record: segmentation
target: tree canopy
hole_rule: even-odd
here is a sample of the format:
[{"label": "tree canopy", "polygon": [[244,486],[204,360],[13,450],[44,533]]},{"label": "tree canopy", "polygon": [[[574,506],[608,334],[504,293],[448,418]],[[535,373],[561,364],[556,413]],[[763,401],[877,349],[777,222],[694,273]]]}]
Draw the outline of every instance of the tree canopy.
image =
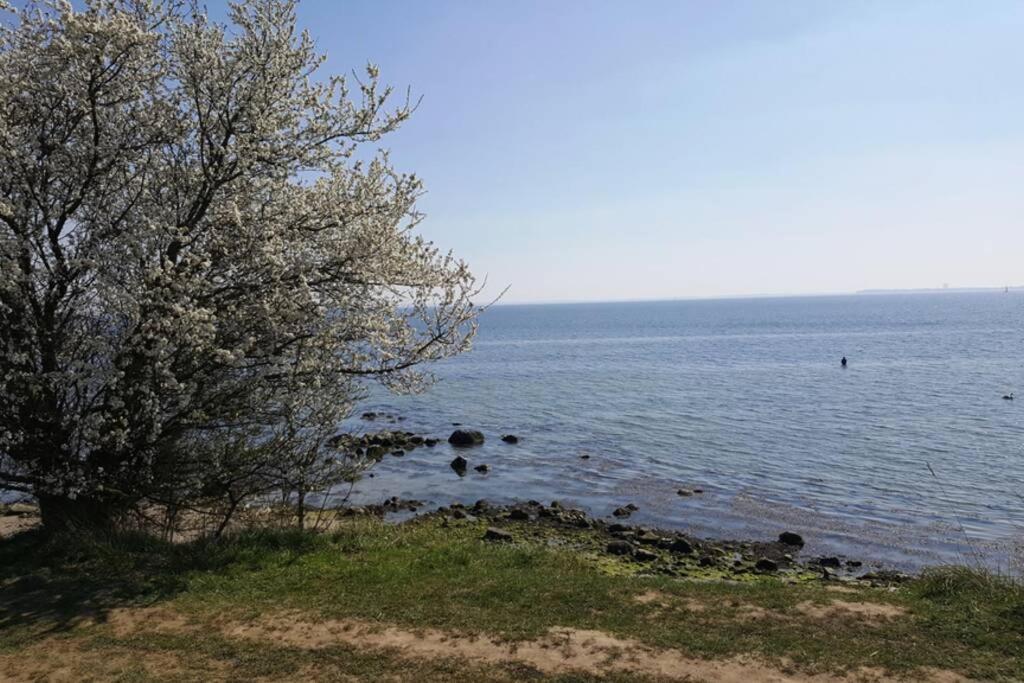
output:
[{"label": "tree canopy", "polygon": [[407,120],[416,105],[381,84],[374,64],[349,77],[320,75],[323,59],[310,36],[296,28],[296,2],[288,0],[248,0],[231,4],[227,24],[213,23],[201,10],[172,0],[89,0],[80,12],[65,2],[36,2],[10,13],[0,32],[0,488],[36,495],[49,521],[108,516],[142,501],[205,495],[225,469],[236,475],[271,461],[320,462],[323,445],[374,379],[397,391],[417,390],[429,378],[420,365],[464,351],[475,332],[474,279],[464,263],[418,236],[420,179],[397,171],[374,144]]}]

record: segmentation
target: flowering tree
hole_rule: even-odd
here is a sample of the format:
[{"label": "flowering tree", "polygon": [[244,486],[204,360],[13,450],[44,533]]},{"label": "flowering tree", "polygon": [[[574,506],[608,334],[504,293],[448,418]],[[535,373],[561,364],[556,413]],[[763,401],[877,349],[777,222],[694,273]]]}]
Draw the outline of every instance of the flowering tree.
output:
[{"label": "flowering tree", "polygon": [[108,524],[129,507],[168,493],[206,490],[211,472],[223,470],[225,449],[280,461],[299,443],[302,463],[360,397],[367,380],[378,380],[397,391],[415,390],[430,378],[418,366],[465,350],[475,330],[474,281],[465,265],[417,236],[419,179],[394,171],[385,154],[364,149],[401,124],[412,112],[408,99],[393,106],[373,64],[361,78],[314,78],[323,60],[308,35],[297,32],[294,0],[247,0],[231,5],[228,25],[219,25],[174,0],[89,0],[79,12],[66,2],[37,2],[11,12],[0,33],[0,489],[27,491],[39,500],[45,525]]}]

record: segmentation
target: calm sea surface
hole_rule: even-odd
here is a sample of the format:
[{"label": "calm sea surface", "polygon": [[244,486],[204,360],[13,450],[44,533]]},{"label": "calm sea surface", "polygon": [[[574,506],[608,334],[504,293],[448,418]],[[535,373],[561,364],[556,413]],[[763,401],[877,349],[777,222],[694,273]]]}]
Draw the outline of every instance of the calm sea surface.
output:
[{"label": "calm sea surface", "polygon": [[[448,466],[454,451],[446,444],[383,460],[355,489],[354,500],[375,503],[393,494],[443,504],[455,501],[561,500],[602,516],[631,501],[640,507],[630,522],[685,529],[701,536],[769,538],[788,528],[806,536],[806,554],[840,553],[910,569],[930,564],[977,561],[1019,573],[1024,567],[1024,294],[1013,293],[892,295],[494,307],[483,315],[473,351],[437,367],[438,383],[422,396],[395,397],[375,392],[363,409],[392,411],[405,417],[402,428],[446,439],[454,421],[486,432],[487,444],[464,453],[472,466],[488,463],[491,473],[458,477]],[[521,436],[519,445],[506,445],[497,438],[505,432]],[[680,497],[680,487],[703,487],[702,495]],[[384,427],[356,420],[349,426],[366,430]],[[1000,398],[1013,390],[1021,396],[1014,402]]]}]

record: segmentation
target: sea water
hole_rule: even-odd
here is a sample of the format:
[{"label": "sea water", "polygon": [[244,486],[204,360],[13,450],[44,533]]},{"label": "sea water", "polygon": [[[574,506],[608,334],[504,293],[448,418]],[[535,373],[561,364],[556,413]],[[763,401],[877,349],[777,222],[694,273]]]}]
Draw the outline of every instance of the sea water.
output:
[{"label": "sea water", "polygon": [[[805,536],[808,554],[843,554],[908,569],[950,562],[969,562],[1019,573],[1024,565],[1024,294],[1013,292],[775,298],[619,303],[493,306],[483,314],[472,351],[435,367],[438,382],[422,395],[397,397],[375,390],[361,409],[401,414],[401,429],[446,439],[456,423],[485,432],[485,446],[458,451],[471,462],[465,477],[448,467],[456,451],[446,444],[384,459],[352,491],[352,502],[378,502],[392,495],[425,500],[432,505],[475,501],[558,500],[602,517],[628,502],[640,507],[629,522],[685,530],[700,536],[763,539],[789,529]],[[367,431],[394,427],[354,419],[345,428]],[[499,441],[506,432],[521,437],[515,446]],[[678,490],[695,488],[704,493],[681,497]],[[485,475],[471,469],[480,463],[490,467]],[[1001,398],[1016,390],[1019,401]]]}]

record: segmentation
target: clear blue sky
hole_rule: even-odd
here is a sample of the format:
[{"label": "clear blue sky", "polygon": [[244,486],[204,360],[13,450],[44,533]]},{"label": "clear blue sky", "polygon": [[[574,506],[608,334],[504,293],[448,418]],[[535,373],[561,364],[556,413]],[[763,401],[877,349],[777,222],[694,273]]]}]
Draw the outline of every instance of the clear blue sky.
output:
[{"label": "clear blue sky", "polygon": [[816,293],[885,288],[1024,284],[1024,1],[751,2],[471,1],[304,1],[299,17],[329,56],[327,70],[344,72],[369,60],[380,64],[385,81],[423,96],[421,108],[403,130],[384,142],[400,169],[418,172],[427,182],[425,235],[468,260],[493,289],[511,285],[506,301],[592,300],[693,297],[764,293]]}]

